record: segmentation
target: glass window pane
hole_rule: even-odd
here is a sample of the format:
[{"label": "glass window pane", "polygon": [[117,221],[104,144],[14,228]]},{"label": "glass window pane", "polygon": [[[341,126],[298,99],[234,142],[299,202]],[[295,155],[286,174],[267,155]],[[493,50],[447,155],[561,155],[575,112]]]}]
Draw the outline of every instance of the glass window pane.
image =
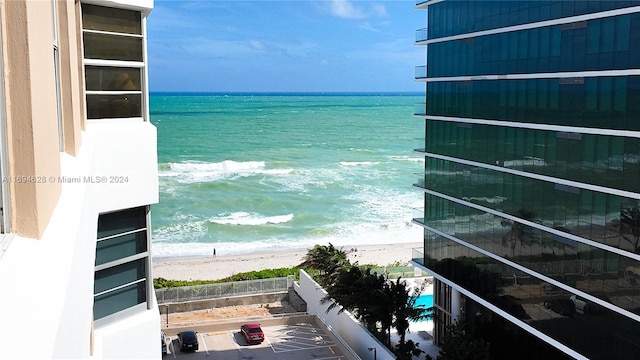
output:
[{"label": "glass window pane", "polygon": [[103,95],[87,94],[87,116],[89,119],[112,118],[140,117],[142,116],[141,99],[141,94]]},{"label": "glass window pane", "polygon": [[100,6],[86,4],[82,4],[83,24],[83,29],[93,30],[115,32],[131,34],[142,34],[141,17],[141,12]]},{"label": "glass window pane", "polygon": [[98,239],[135,230],[146,228],[146,213],[147,215],[146,207],[140,207],[104,214],[100,214],[98,221]]},{"label": "glass window pane", "polygon": [[94,319],[99,319],[142,303],[146,302],[146,281],[142,281],[142,282],[130,285],[121,289],[98,296],[94,297]]},{"label": "glass window pane", "polygon": [[84,43],[85,58],[90,59],[120,60],[127,61],[143,61],[142,48],[143,50],[142,38],[106,34],[92,33],[83,33]]},{"label": "glass window pane", "polygon": [[94,295],[102,292],[143,279],[146,277],[145,267],[146,258],[143,258],[95,272],[94,287]]},{"label": "glass window pane", "polygon": [[630,33],[631,32],[630,27],[630,23],[631,17],[629,15],[621,16],[616,19],[616,38],[615,51],[626,51],[629,49]]},{"label": "glass window pane", "polygon": [[95,264],[98,265],[104,264],[116,260],[121,259],[147,251],[147,241],[146,230],[142,230],[135,233],[132,233],[105,240],[99,241],[97,243]]},{"label": "glass window pane", "polygon": [[602,41],[601,42],[601,51],[605,52],[609,52],[614,50],[614,46],[615,42],[609,39],[614,39],[615,31],[615,24],[616,18],[606,18],[602,20],[601,37]]},{"label": "glass window pane", "polygon": [[141,91],[141,70],[138,68],[101,67],[94,66],[85,66],[86,85],[86,89],[90,91]]}]

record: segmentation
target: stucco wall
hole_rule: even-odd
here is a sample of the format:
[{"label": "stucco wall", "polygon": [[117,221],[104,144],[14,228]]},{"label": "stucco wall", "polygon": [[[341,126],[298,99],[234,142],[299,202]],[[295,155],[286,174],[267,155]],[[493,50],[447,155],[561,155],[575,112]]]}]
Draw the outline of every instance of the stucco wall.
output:
[{"label": "stucco wall", "polygon": [[52,58],[53,48],[53,31],[51,3],[42,1],[6,1],[1,3],[2,23],[3,63],[3,83],[5,91],[5,117],[7,137],[7,173],[3,175],[8,183],[10,195],[10,212],[11,232],[33,238],[40,238],[45,230],[62,189],[59,183],[47,180],[49,176],[57,177],[60,173],[60,161],[58,142],[57,113],[54,63]]}]

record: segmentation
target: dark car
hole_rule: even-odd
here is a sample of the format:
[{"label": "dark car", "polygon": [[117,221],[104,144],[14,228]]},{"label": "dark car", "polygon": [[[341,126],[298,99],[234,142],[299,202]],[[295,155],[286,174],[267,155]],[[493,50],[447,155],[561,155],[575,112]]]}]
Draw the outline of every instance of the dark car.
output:
[{"label": "dark car", "polygon": [[196,333],[195,331],[184,331],[177,334],[179,344],[180,348],[180,351],[198,351],[198,343]]},{"label": "dark car", "polygon": [[161,344],[162,354],[167,354],[167,349],[166,336],[165,332],[161,330]]},{"label": "dark car", "polygon": [[574,316],[576,312],[575,305],[573,301],[567,298],[560,299],[551,299],[544,302],[544,307],[564,316]]},{"label": "dark car", "polygon": [[264,334],[259,324],[255,323],[249,323],[241,326],[241,332],[244,336],[248,344],[258,344],[264,342]]}]

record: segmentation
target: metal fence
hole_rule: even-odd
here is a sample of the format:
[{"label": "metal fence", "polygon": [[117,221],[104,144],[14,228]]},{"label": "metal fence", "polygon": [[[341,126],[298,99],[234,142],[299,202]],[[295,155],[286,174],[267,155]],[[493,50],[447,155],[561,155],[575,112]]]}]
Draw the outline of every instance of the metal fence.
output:
[{"label": "metal fence", "polygon": [[257,294],[279,292],[286,291],[293,286],[294,276],[290,276],[277,278],[231,282],[214,284],[156,289],[155,291],[158,304],[186,302],[191,301]]}]

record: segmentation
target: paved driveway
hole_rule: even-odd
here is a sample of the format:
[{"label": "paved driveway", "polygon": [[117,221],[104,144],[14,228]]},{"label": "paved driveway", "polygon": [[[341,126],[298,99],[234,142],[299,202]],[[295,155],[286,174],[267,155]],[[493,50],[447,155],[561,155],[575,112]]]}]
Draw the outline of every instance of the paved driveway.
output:
[{"label": "paved driveway", "polygon": [[204,332],[198,332],[199,350],[194,353],[180,353],[179,346],[176,336],[167,337],[170,352],[162,357],[166,360],[174,359],[210,359],[249,360],[253,359],[268,360],[304,360],[313,359],[318,360],[349,359],[344,355],[342,347],[338,344],[319,325],[312,323],[300,323],[293,325],[284,325],[262,326],[265,336],[265,341],[258,345],[248,345],[239,330]]}]

